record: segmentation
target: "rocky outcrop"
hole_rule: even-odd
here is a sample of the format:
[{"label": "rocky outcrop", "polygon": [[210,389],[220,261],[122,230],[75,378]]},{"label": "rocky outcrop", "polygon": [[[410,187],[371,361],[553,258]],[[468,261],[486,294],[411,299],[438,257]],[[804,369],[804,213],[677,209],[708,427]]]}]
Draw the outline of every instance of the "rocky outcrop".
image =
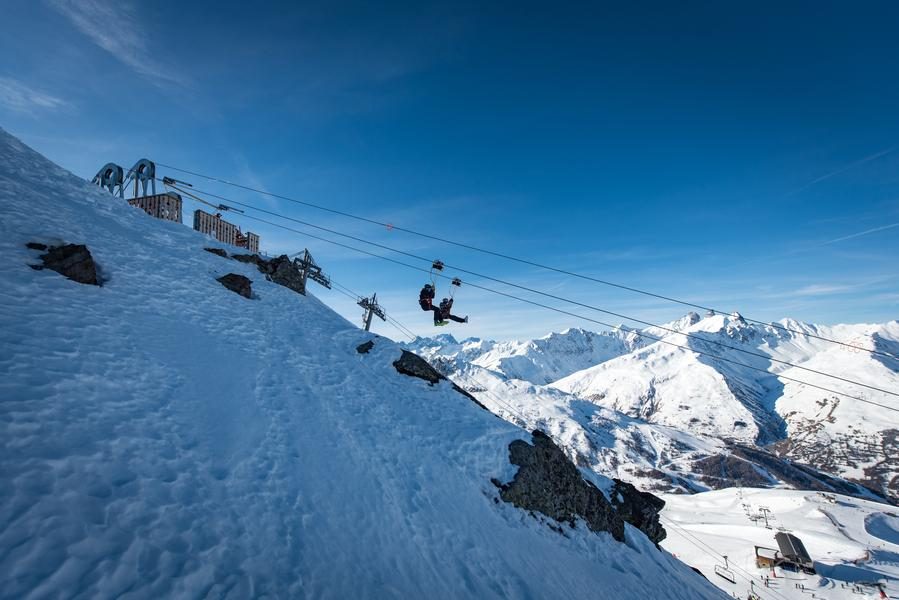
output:
[{"label": "rocky outcrop", "polygon": [[393,362],[393,365],[399,373],[422,379],[432,384],[446,378],[438,372],[426,361],[417,355],[413,353],[403,350],[400,358]]},{"label": "rocky outcrop", "polygon": [[73,281],[84,284],[101,286],[97,267],[89,250],[85,245],[67,244],[62,246],[50,247],[37,243],[28,243],[29,248],[48,252],[40,256],[43,265],[31,265],[35,270],[49,269],[58,273]]},{"label": "rocky outcrop", "polygon": [[659,514],[665,505],[665,501],[650,493],[641,491],[631,484],[614,478],[615,483],[610,493],[610,501],[620,517],[626,522],[639,529],[651,540],[658,545],[667,535],[660,521]]},{"label": "rocky outcrop", "polygon": [[267,270],[265,270],[259,265],[267,265],[268,261],[256,254],[236,254],[231,256],[231,258],[240,262],[251,264],[255,264],[260,267],[260,271],[267,274]]},{"label": "rocky outcrop", "polygon": [[269,260],[263,258],[255,254],[232,255],[233,260],[250,264],[255,264],[260,272],[266,275],[268,279],[305,296],[305,288],[302,270],[285,254]]},{"label": "rocky outcrop", "polygon": [[641,530],[656,545],[667,537],[658,515],[666,503],[651,493],[641,491],[630,484],[616,479],[610,491],[610,500],[591,483],[583,478],[580,472],[559,447],[543,432],[536,430],[532,434],[533,445],[520,440],[513,441],[509,447],[511,463],[520,467],[511,483],[492,482],[499,487],[502,499],[526,510],[538,512],[560,522],[574,526],[577,519],[581,518],[593,532],[608,531],[617,541],[624,541],[624,522]]},{"label": "rocky outcrop", "polygon": [[251,280],[244,276],[232,272],[217,279],[224,287],[246,298],[252,298]]},{"label": "rocky outcrop", "polygon": [[361,354],[367,354],[374,346],[374,340],[369,340],[356,347],[356,351]]},{"label": "rocky outcrop", "polygon": [[624,521],[599,489],[584,479],[574,465],[546,434],[536,430],[532,433],[533,446],[521,440],[514,440],[509,446],[510,462],[520,468],[510,483],[504,484],[493,480],[500,489],[500,495],[503,500],[523,509],[538,512],[557,521],[574,526],[578,518],[582,518],[591,530],[597,532],[609,532],[617,541],[624,541]]},{"label": "rocky outcrop", "polygon": [[[447,378],[434,369],[429,363],[417,355],[403,349],[401,357],[392,363],[398,372],[402,374],[422,379],[433,385],[442,380],[447,380]],[[453,389],[466,397],[477,405],[485,410],[491,411],[473,396],[468,392],[454,383],[452,383]]]},{"label": "rocky outcrop", "polygon": [[205,247],[204,250],[208,252],[224,258],[228,258],[228,254],[224,249],[218,248],[209,247]]}]

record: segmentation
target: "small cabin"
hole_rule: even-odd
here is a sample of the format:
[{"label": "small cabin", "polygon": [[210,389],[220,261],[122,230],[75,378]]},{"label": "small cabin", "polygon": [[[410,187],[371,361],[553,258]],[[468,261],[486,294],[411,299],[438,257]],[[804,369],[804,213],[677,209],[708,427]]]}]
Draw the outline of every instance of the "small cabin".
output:
[{"label": "small cabin", "polygon": [[776,567],[781,559],[779,551],[771,548],[755,546],[756,566],[759,568],[763,568],[767,569]]}]

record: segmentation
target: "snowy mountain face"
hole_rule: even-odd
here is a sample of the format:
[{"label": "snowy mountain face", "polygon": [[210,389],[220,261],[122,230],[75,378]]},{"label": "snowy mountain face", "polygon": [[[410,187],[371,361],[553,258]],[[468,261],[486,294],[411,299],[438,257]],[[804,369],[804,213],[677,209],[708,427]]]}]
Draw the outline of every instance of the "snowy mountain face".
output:
[{"label": "snowy mountain face", "polygon": [[[558,522],[517,506],[540,499],[528,490],[552,487],[525,458],[540,445],[545,454],[552,444],[492,415],[442,380],[427,381],[401,373],[403,350],[391,341],[362,332],[315,299],[266,280],[254,266],[203,251],[216,243],[182,225],[157,220],[56,167],[0,129],[0,245],[6,258],[0,266],[0,535],[0,598],[91,597],[301,598],[522,597],[719,598],[723,595],[624,521],[624,507],[600,491],[617,489],[609,479],[589,472],[590,486],[572,466],[565,480],[592,503],[588,521],[573,513]],[[49,269],[33,269],[66,244],[85,245],[97,266],[100,286],[77,283]],[[253,280],[245,298],[221,283]]]},{"label": "snowy mountain face", "polygon": [[442,335],[431,338],[419,338],[405,345],[432,363],[456,368],[472,364],[500,373],[511,379],[517,379],[541,385],[551,383],[565,376],[632,351],[643,343],[641,338],[632,332],[624,329],[603,333],[597,333],[575,328],[558,333],[554,333],[542,338],[521,342],[499,342],[470,339],[458,342],[449,335]]},{"label": "snowy mountain face", "polygon": [[[896,497],[899,493],[899,453],[894,452],[899,428],[898,412],[842,397],[782,377],[822,386],[889,406],[896,405],[894,397],[804,370],[800,366],[889,390],[899,390],[899,365],[888,359],[769,326],[748,325],[740,318],[716,316],[701,320],[687,330],[693,337],[672,334],[666,338],[689,349],[657,343],[559,380],[552,386],[627,414],[682,430],[748,445],[767,446],[782,455],[811,465],[818,469],[857,481]],[[899,340],[899,322],[826,328],[785,321],[781,325],[865,347],[888,346]],[[694,351],[722,356],[734,362],[726,363],[698,354]],[[745,349],[763,356],[750,356],[734,348]],[[766,372],[755,370],[734,363],[741,363]],[[797,365],[788,367],[777,360]]]},{"label": "snowy mountain face", "polygon": [[547,433],[564,449],[573,462],[600,475],[628,481],[641,489],[656,492],[694,493],[736,486],[760,486],[783,487],[848,494],[869,498],[879,498],[866,488],[784,459],[767,450],[653,423],[609,409],[554,388],[507,378],[485,368],[470,365],[448,374],[456,383],[472,394],[492,412],[527,429],[538,429]]},{"label": "snowy mountain face", "polygon": [[[736,474],[760,476],[745,485],[790,485],[801,487],[829,474],[861,483],[883,494],[899,497],[899,413],[824,392],[781,376],[833,389],[888,405],[896,404],[893,397],[783,364],[788,363],[887,389],[899,390],[899,365],[895,360],[816,339],[813,335],[839,340],[864,348],[893,352],[899,345],[899,321],[878,325],[841,325],[827,328],[784,319],[776,326],[750,325],[739,316],[710,315],[702,318],[692,312],[676,322],[638,332],[614,332],[589,336],[576,329],[530,342],[459,344],[417,339],[414,345],[447,373],[464,373],[466,367],[482,367],[509,389],[492,392],[521,398],[522,388],[515,379],[538,385],[565,371],[566,360],[577,366],[593,361],[594,365],[550,382],[550,387],[646,425],[657,425],[704,442],[686,444],[693,449],[718,444],[727,449],[723,455],[689,451],[684,456],[695,476],[704,474],[699,486],[725,487],[734,483]],[[657,459],[650,470],[656,489],[696,490],[696,481],[685,481]],[[587,460],[604,473],[614,472],[646,486],[646,474],[629,475],[594,457]],[[533,406],[546,408],[554,399],[567,407],[571,402],[563,396],[548,396],[541,390],[533,399]],[[632,440],[628,452],[619,451],[617,459],[625,465],[648,444]],[[778,456],[811,466],[810,472],[794,473]],[[712,471],[724,469],[721,484],[715,486]],[[647,471],[638,461],[631,463],[631,471]],[[610,350],[606,359],[598,347]],[[749,470],[737,459],[753,464]],[[550,343],[564,338],[566,344]],[[667,441],[668,449],[679,446]]]}]

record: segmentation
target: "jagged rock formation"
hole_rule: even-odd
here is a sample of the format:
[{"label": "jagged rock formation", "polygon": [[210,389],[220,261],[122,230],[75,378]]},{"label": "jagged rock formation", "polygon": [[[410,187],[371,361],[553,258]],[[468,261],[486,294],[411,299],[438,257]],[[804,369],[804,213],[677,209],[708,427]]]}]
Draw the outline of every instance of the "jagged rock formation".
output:
[{"label": "jagged rock formation", "polygon": [[302,271],[293,262],[287,255],[281,255],[275,258],[267,260],[255,254],[244,254],[242,255],[233,255],[232,258],[241,262],[255,264],[261,273],[266,275],[273,282],[305,295],[305,289]]},{"label": "jagged rock formation", "polygon": [[622,519],[644,532],[656,545],[666,538],[666,532],[660,522],[659,514],[665,505],[665,501],[650,493],[641,491],[629,483],[616,479],[610,494],[610,502]]},{"label": "jagged rock formation", "polygon": [[[395,369],[402,374],[423,379],[433,385],[442,380],[449,380],[429,364],[429,363],[417,355],[406,350],[403,350],[400,358],[392,363]],[[452,388],[463,395],[482,408],[489,411],[480,401],[468,392],[451,381]]]},{"label": "jagged rock formation", "polygon": [[245,276],[233,273],[230,273],[217,279],[224,287],[246,298],[252,298],[252,294],[251,281]]},{"label": "jagged rock formation", "polygon": [[46,254],[40,255],[43,265],[32,265],[33,269],[40,270],[45,268],[56,272],[77,283],[101,286],[97,271],[97,267],[90,252],[84,244],[69,244],[48,248],[45,244],[33,243],[26,244],[30,249],[41,250],[47,250]]},{"label": "jagged rock formation", "polygon": [[393,362],[393,365],[399,373],[419,378],[429,382],[433,385],[446,378],[438,372],[425,360],[413,353],[403,350],[400,358]]},{"label": "jagged rock formation", "polygon": [[511,482],[504,484],[494,481],[499,488],[502,499],[522,509],[539,512],[557,521],[574,526],[578,518],[582,518],[593,532],[609,532],[617,541],[624,541],[624,521],[599,489],[583,478],[578,470],[552,440],[538,429],[532,433],[533,446],[521,440],[514,440],[509,446],[510,462],[520,467]]}]

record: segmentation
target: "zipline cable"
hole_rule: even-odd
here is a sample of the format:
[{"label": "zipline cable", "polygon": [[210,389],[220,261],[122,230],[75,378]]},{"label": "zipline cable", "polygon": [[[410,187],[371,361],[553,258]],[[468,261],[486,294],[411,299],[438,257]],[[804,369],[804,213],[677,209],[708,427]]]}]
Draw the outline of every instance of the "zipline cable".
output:
[{"label": "zipline cable", "polygon": [[[586,275],[565,269],[548,265],[460,242],[350,213],[274,193],[185,169],[157,162],[157,165],[187,174],[259,194],[291,202],[382,227],[470,250],[526,265],[593,282],[689,307],[716,313],[729,314],[730,312],[633,287]],[[785,326],[774,322],[767,322],[743,316],[746,321],[836,344],[899,361],[899,356],[875,349],[871,349]]]},{"label": "zipline cable", "polygon": [[[445,267],[464,273],[556,300],[645,325],[692,339],[752,356],[833,379],[893,396],[899,397],[899,393],[888,390],[779,359],[754,351],[729,345],[722,342],[707,339],[698,335],[675,330],[671,328],[574,300],[469,270],[446,264]],[[254,206],[246,203],[201,190],[192,190],[200,193],[256,211],[300,224],[415,259],[431,263],[431,259],[362,238]],[[167,186],[196,199],[195,194],[168,182]],[[444,278],[445,276],[430,269],[429,273],[432,277],[436,274]],[[728,361],[749,368],[755,368],[740,362]],[[466,284],[470,286],[478,287],[470,282]],[[609,327],[616,327],[613,325],[604,324]],[[212,204],[201,199],[206,204]],[[771,374],[769,370],[764,372]]]},{"label": "zipline cable", "polygon": [[[767,370],[717,355],[678,344],[638,330],[630,330],[637,336],[659,342],[696,353],[723,362],[729,363],[818,389],[841,396],[899,412],[899,409],[845,393],[783,375],[774,374]],[[431,274],[431,270],[426,269],[362,249],[269,221],[244,214],[245,217],[250,219],[341,247],[418,271]],[[468,286],[513,299],[542,308],[612,328],[617,326],[605,322],[510,294],[497,290],[469,282]],[[238,204],[293,221],[298,221],[290,217],[286,217],[260,209],[244,203],[233,201]],[[193,194],[171,185],[170,186],[187,195],[196,198]],[[452,278],[439,272],[438,277],[446,279]],[[310,224],[310,226],[320,229],[324,228]],[[346,237],[354,237],[343,234],[337,234]],[[395,251],[402,254],[409,254],[402,251]],[[205,205],[210,203],[201,200]],[[303,225],[307,223],[300,221]],[[371,243],[377,246],[382,245]]]},{"label": "zipline cable", "polygon": [[[775,374],[765,369],[749,365],[727,358],[679,344],[670,341],[638,330],[631,330],[637,336],[689,351],[702,356],[706,356],[712,359],[740,366],[785,380],[800,384],[836,395],[855,400],[899,413],[899,408],[894,407],[811,383],[780,374]],[[429,270],[385,256],[333,240],[319,236],[284,225],[249,215],[242,215],[252,220],[337,246],[421,272],[429,273]],[[612,328],[617,326],[602,321],[497,290],[469,282],[468,286],[562,314],[593,323]],[[439,277],[452,280],[448,275],[439,274]]]}]

